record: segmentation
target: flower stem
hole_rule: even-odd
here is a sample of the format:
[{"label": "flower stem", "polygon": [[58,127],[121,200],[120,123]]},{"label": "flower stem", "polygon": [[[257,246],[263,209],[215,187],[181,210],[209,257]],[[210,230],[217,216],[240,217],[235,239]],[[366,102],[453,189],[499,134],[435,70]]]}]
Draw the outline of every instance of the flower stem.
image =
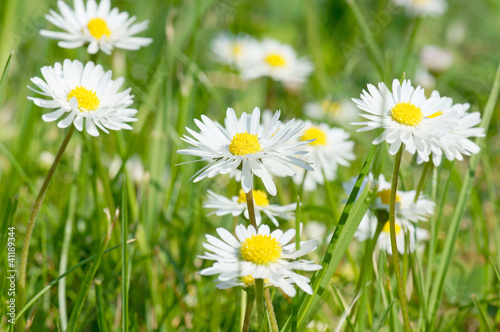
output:
[{"label": "flower stem", "polygon": [[263,324],[264,313],[265,311],[264,307],[263,292],[263,288],[264,280],[262,279],[255,279],[256,295],[257,314],[258,318],[258,325],[260,329],[261,324]]},{"label": "flower stem", "polygon": [[403,150],[402,146],[397,153],[396,156],[392,180],[390,196],[389,223],[390,221],[390,234],[392,253],[392,259],[398,287],[398,296],[400,301],[404,324],[404,331],[406,332],[411,331],[406,297],[405,286],[402,277],[400,267],[396,238],[395,221],[395,211],[396,195],[398,182],[399,172]]},{"label": "flower stem", "polygon": [[31,237],[34,229],[36,218],[43,202],[43,200],[49,184],[57,167],[68,144],[70,139],[74,133],[75,127],[71,125],[62,143],[50,169],[45,179],[36,199],[29,219],[21,253],[19,280],[19,307],[22,308],[24,304],[26,281],[26,272],[29,248]]},{"label": "flower stem", "polygon": [[271,295],[269,289],[265,289],[264,291],[264,295],[266,306],[271,324],[272,330],[274,332],[279,332],[279,328],[278,326],[276,317],[274,312],[274,308],[273,308]]},{"label": "flower stem", "polygon": [[257,231],[257,227],[255,215],[254,201],[253,196],[253,188],[247,193],[246,194],[246,200],[248,212],[249,214],[250,223]]},{"label": "flower stem", "polygon": [[433,165],[432,161],[431,161],[424,163],[424,167],[418,183],[414,199],[414,203],[416,203],[418,199],[420,193],[423,189],[429,175],[433,167]]},{"label": "flower stem", "polygon": [[242,332],[247,332],[249,329],[250,320],[254,301],[255,297],[255,292],[251,291],[247,293],[247,297],[245,313],[243,326],[242,327]]}]

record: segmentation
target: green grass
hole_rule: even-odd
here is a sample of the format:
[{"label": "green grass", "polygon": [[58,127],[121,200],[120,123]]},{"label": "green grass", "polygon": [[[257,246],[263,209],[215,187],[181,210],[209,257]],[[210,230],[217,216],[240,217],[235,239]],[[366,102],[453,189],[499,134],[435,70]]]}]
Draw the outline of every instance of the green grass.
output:
[{"label": "green grass", "polygon": [[[407,287],[410,320],[415,331],[495,331],[500,325],[500,238],[498,190],[500,186],[499,79],[498,71],[500,8],[498,1],[451,1],[447,12],[443,17],[414,20],[399,12],[387,12],[388,0],[327,1],[271,0],[257,3],[237,0],[143,1],[112,1],[112,5],[150,22],[149,29],[140,35],[154,38],[154,43],[137,51],[115,50],[111,56],[99,54],[96,61],[114,72],[112,77],[125,76],[125,87],[131,87],[138,119],[133,130],[101,134],[97,139],[75,131],[50,184],[34,230],[29,252],[26,307],[17,307],[18,321],[30,321],[32,331],[71,331],[233,331],[243,324],[241,289],[216,290],[213,277],[203,277],[196,272],[211,265],[200,258],[206,233],[214,235],[217,227],[234,228],[243,218],[208,216],[202,205],[208,189],[227,195],[238,195],[239,184],[222,175],[193,184],[189,179],[205,163],[177,164],[194,159],[175,153],[187,145],[179,139],[202,113],[222,122],[227,106],[239,113],[265,106],[270,83],[265,78],[242,83],[233,71],[215,62],[210,50],[210,42],[220,31],[244,32],[260,38],[269,37],[291,44],[300,56],[308,55],[316,69],[302,89],[294,93],[274,83],[271,109],[280,109],[284,119],[303,118],[303,104],[330,96],[334,100],[357,97],[367,84],[404,77],[414,80],[420,48],[431,43],[453,50],[455,64],[437,78],[436,89],[460,103],[470,103],[472,111],[480,111],[488,135],[479,141],[483,152],[464,161],[444,162],[429,173],[421,191],[436,202],[435,216],[420,225],[432,233],[423,251],[399,257]],[[403,331],[396,282],[391,257],[382,252],[372,257],[373,242],[361,243],[351,240],[372,197],[366,189],[357,202],[343,193],[342,182],[358,176],[358,188],[367,172],[382,173],[390,180],[394,161],[384,145],[372,148],[373,132],[358,133],[349,123],[329,123],[346,129],[355,143],[356,159],[350,167],[340,167],[337,179],[307,193],[288,178],[277,178],[278,195],[270,203],[289,204],[300,200],[297,217],[304,225],[316,219],[334,234],[331,241],[324,240],[307,258],[322,264],[324,269],[310,274],[313,297],[301,292],[292,300],[278,290],[271,293],[279,328],[289,331],[335,330],[346,310],[353,305],[340,330]],[[0,330],[9,330],[5,306],[9,300],[4,273],[7,269],[7,226],[16,226],[17,263],[32,206],[50,166],[46,155],[55,155],[67,131],[40,119],[46,111],[28,101],[30,77],[41,76],[40,68],[68,58],[86,61],[90,59],[84,48],[68,50],[39,35],[38,30],[53,27],[43,16],[56,6],[56,0],[6,0],[0,2],[0,67],[4,69],[0,84]],[[401,166],[400,187],[410,191],[418,186],[423,167],[405,152]],[[135,155],[141,159],[146,174],[138,183],[127,166],[110,173],[110,166],[114,158],[124,164]],[[464,39],[456,44],[449,35],[461,25],[465,28]],[[121,210],[114,228],[102,210]],[[282,221],[280,229],[297,228],[296,220]],[[251,331],[257,331],[257,307],[253,308]],[[268,330],[267,317],[261,331]],[[378,28],[371,34],[366,27]]]}]

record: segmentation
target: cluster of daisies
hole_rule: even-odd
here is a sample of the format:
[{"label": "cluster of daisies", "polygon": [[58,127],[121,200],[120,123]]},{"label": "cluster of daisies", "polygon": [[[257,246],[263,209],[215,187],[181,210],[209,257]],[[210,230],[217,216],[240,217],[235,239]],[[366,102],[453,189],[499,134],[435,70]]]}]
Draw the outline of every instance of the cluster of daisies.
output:
[{"label": "cluster of daisies", "polygon": [[266,39],[259,41],[253,37],[248,35],[233,35],[226,33],[215,38],[212,44],[212,49],[218,61],[231,67],[239,71],[243,79],[248,80],[255,79],[261,77],[268,77],[275,81],[281,82],[286,86],[290,88],[296,88],[303,84],[311,74],[314,68],[311,62],[306,58],[299,58],[292,47],[272,39]]},{"label": "cluster of daisies", "polygon": [[[30,80],[40,89],[29,88],[47,98],[28,97],[38,106],[54,110],[42,116],[43,120],[49,122],[61,119],[57,125],[61,128],[65,128],[73,124],[77,130],[82,131],[84,127],[91,136],[98,136],[100,130],[108,134],[110,130],[133,129],[128,123],[136,121],[135,115],[137,110],[129,107],[133,104],[133,97],[130,93],[131,88],[118,92],[125,81],[123,77],[113,80],[111,70],[105,71],[102,66],[91,61],[84,64],[78,60],[65,59],[62,64],[58,62],[53,66],[46,66],[41,69],[43,79],[35,77]],[[99,50],[106,54],[110,54],[115,47],[130,50],[136,50],[151,43],[151,38],[138,37],[134,35],[146,29],[148,25],[148,20],[135,24],[136,16],[130,17],[127,12],[121,12],[116,8],[111,8],[110,0],[101,0],[98,6],[95,0],[88,0],[85,5],[83,0],[75,0],[73,9],[62,1],[58,2],[60,13],[51,10],[50,14],[46,15],[47,20],[63,31],[40,30],[40,34],[48,38],[59,39],[58,45],[63,48],[76,48],[88,44],[87,48],[88,54],[96,54]]]},{"label": "cluster of daisies", "polygon": [[[233,109],[229,108],[223,125],[205,116],[195,122],[201,132],[186,128],[191,136],[185,135],[182,139],[192,146],[187,149],[178,150],[178,153],[200,157],[209,163],[193,176],[195,182],[221,174],[232,174],[240,180],[242,188],[237,196],[230,198],[209,191],[209,199],[205,202],[204,207],[216,210],[212,213],[219,215],[231,214],[235,216],[244,215],[248,220],[256,219],[255,225],[238,225],[235,230],[236,237],[224,228],[216,229],[220,239],[206,234],[207,242],[203,244],[208,251],[201,257],[215,262],[212,266],[201,271],[201,275],[217,275],[217,288],[227,288],[235,286],[249,287],[255,285],[255,279],[263,279],[267,287],[274,286],[278,287],[286,294],[293,297],[296,293],[295,284],[310,295],[312,291],[308,278],[297,273],[292,270],[313,271],[322,267],[311,261],[298,259],[315,249],[318,242],[314,240],[300,242],[298,250],[294,240],[296,231],[292,229],[285,232],[278,229],[271,232],[270,227],[262,223],[262,213],[266,216],[278,227],[278,218],[288,219],[293,217],[294,204],[283,206],[271,204],[265,191],[254,189],[254,175],[262,180],[265,188],[273,196],[278,192],[272,176],[295,176],[297,167],[313,173],[312,164],[301,157],[307,153],[306,146],[314,141],[314,138],[304,140],[304,122],[293,119],[285,123],[281,123],[279,110],[265,123],[261,119],[260,108],[255,108],[251,114],[243,112],[238,119]],[[252,205],[247,201],[252,198]]]}]

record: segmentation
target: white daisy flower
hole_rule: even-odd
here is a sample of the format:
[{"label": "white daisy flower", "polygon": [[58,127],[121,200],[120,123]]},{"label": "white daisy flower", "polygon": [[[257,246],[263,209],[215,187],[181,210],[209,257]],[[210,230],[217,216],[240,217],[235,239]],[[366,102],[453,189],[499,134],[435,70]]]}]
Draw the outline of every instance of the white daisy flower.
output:
[{"label": "white daisy flower", "polygon": [[[476,127],[481,121],[479,112],[468,113],[469,104],[453,104],[452,99],[448,98],[449,102],[447,106],[443,108],[434,115],[437,119],[443,116],[453,116],[455,120],[452,127],[446,133],[446,135],[432,135],[428,140],[429,144],[432,148],[432,158],[433,162],[437,167],[441,162],[443,152],[448,160],[463,160],[463,155],[470,155],[480,153],[480,147],[468,138],[473,137],[485,137],[484,128]],[[439,98],[440,96],[438,91],[433,91],[432,96]],[[417,158],[417,163],[423,163],[422,158]]]},{"label": "white daisy flower", "polygon": [[283,176],[294,176],[296,172],[289,166],[293,165],[310,170],[314,170],[307,162],[297,157],[308,152],[299,150],[301,146],[309,142],[298,141],[304,124],[300,121],[291,120],[280,128],[280,111],[277,111],[267,129],[263,130],[259,124],[260,120],[260,111],[257,106],[251,114],[243,113],[239,120],[232,108],[228,108],[224,127],[203,115],[200,121],[195,119],[196,124],[200,130],[200,134],[186,127],[192,137],[185,135],[181,139],[193,146],[187,149],[178,150],[178,153],[200,157],[210,163],[194,175],[194,183],[207,177],[211,178],[218,174],[227,174],[236,170],[241,169],[241,182],[243,190],[247,193],[252,189],[253,175],[261,178],[268,192],[274,196],[277,191],[270,172],[279,173]]},{"label": "white daisy flower", "polygon": [[300,86],[311,74],[313,70],[313,65],[307,58],[298,58],[292,47],[286,44],[282,44],[277,41],[269,39],[266,39],[261,43],[259,52],[252,61],[242,65],[241,70],[242,77],[245,79],[255,79],[260,77],[267,76],[276,81],[280,81],[293,87]]},{"label": "white daisy flower", "polygon": [[[404,254],[405,250],[405,232],[409,236],[408,240],[409,244],[409,252],[413,252],[417,247],[418,242],[429,239],[429,232],[424,229],[416,227],[411,224],[406,223],[401,220],[396,219],[395,225],[396,241],[399,254]],[[365,241],[374,237],[377,229],[378,221],[373,213],[369,211],[362,220],[355,235],[358,241]],[[390,225],[388,220],[384,224],[377,240],[377,246],[391,255],[392,251],[390,236]]]},{"label": "white daisy flower", "polygon": [[[402,191],[398,190],[396,194],[396,201],[395,210],[397,218],[401,219],[405,223],[412,222],[427,221],[434,213],[435,203],[424,194],[420,193],[416,203],[414,201],[416,190],[406,191]],[[372,213],[373,218],[377,210],[383,210],[389,212],[391,188],[391,183],[385,180],[385,176],[381,174],[376,181],[378,185],[378,190],[377,195],[370,206],[370,210],[366,214]],[[357,177],[353,177],[350,181],[343,184],[343,188],[348,195],[351,192]],[[360,189],[360,193],[366,184],[375,181],[372,173],[369,173]]]},{"label": "white daisy flower", "polygon": [[249,276],[255,279],[267,279],[269,283],[281,289],[289,296],[296,296],[296,291],[292,283],[294,283],[307,293],[312,294],[309,278],[297,274],[292,270],[311,271],[320,270],[322,266],[306,260],[294,260],[316,249],[317,245],[317,240],[301,241],[299,250],[295,250],[295,230],[291,229],[284,233],[280,230],[271,231],[267,225],[261,225],[257,230],[252,226],[237,225],[235,232],[236,238],[224,228],[218,228],[217,232],[222,240],[206,234],[207,242],[202,245],[208,250],[201,258],[216,261],[213,266],[199,272],[203,275],[218,275],[218,281],[223,282]]},{"label": "white daisy flower", "polygon": [[136,50],[153,42],[151,38],[135,37],[134,35],[147,29],[148,25],[148,20],[135,24],[136,16],[129,17],[128,12],[121,12],[116,8],[111,9],[111,5],[110,0],[101,0],[98,6],[95,0],[90,0],[84,5],[83,0],[74,0],[74,10],[63,1],[58,1],[58,6],[61,14],[51,10],[50,14],[46,15],[47,20],[65,32],[42,30],[39,32],[43,36],[54,39],[59,39],[58,45],[63,48],[77,48],[89,43],[87,50],[89,54],[95,54],[100,50],[106,54],[110,54],[114,47],[130,50]]},{"label": "white daisy flower", "polygon": [[434,17],[442,15],[447,9],[447,4],[445,0],[393,0],[394,4],[401,6],[405,8],[407,14],[411,16],[434,16]]},{"label": "white daisy flower", "polygon": [[[408,239],[408,252],[414,252],[419,242],[429,239],[429,232],[424,229],[416,227],[411,224],[404,223],[397,219],[395,225],[397,250],[401,254],[405,254],[405,236],[407,233]],[[392,250],[390,236],[390,225],[388,220],[384,225],[380,234],[377,241],[377,246],[382,250],[386,251],[390,255],[392,255]]]},{"label": "white daisy flower", "polygon": [[236,36],[225,33],[219,35],[213,40],[211,48],[217,59],[220,62],[227,65],[240,67],[241,66],[255,58],[259,53],[260,44],[253,37],[246,35],[236,35]]},{"label": "white daisy flower", "polygon": [[349,133],[339,128],[332,128],[324,123],[316,124],[306,121],[300,141],[311,141],[305,148],[309,152],[306,159],[315,167],[315,172],[307,172],[304,180],[304,169],[298,169],[297,174],[294,178],[295,184],[300,184],[304,181],[304,190],[309,191],[315,190],[318,184],[324,184],[324,176],[329,181],[335,179],[337,171],[339,165],[344,166],[350,166],[350,160],[356,159],[353,152],[354,142],[349,140]]},{"label": "white daisy flower", "polygon": [[[246,199],[246,194],[241,188],[238,196],[234,196],[230,199],[224,196],[216,194],[208,189],[208,193],[209,199],[203,204],[203,208],[216,209],[212,212],[209,215],[215,214],[219,216],[230,214],[235,217],[243,214],[245,218],[249,220],[249,216]],[[262,219],[261,212],[267,216],[276,226],[280,226],[276,217],[288,220],[292,219],[294,215],[291,211],[296,210],[296,204],[291,204],[283,206],[269,203],[267,194],[261,190],[252,190],[254,201],[255,214],[256,220],[256,224],[260,225]]]},{"label": "white daisy flower", "polygon": [[130,95],[131,88],[118,92],[124,81],[123,76],[113,81],[111,78],[112,74],[111,70],[105,72],[102,66],[89,62],[84,65],[79,61],[66,59],[63,64],[57,63],[53,66],[46,66],[41,69],[44,80],[38,77],[30,79],[41,91],[28,87],[38,93],[50,99],[27,97],[40,107],[56,109],[55,111],[43,115],[42,119],[47,122],[55,121],[64,115],[68,115],[56,125],[61,128],[65,128],[73,123],[77,130],[82,131],[85,118],[86,130],[91,136],[99,136],[98,128],[109,134],[107,129],[116,130],[133,128],[125,122],[133,122],[138,120],[133,116],[137,113],[136,109],[128,108],[133,102],[133,95]]},{"label": "white daisy flower", "polygon": [[450,68],[453,63],[453,53],[450,51],[439,47],[434,45],[427,45],[421,50],[420,55],[420,60],[425,68],[430,72],[435,73],[440,73],[445,71]]},{"label": "white daisy flower", "polygon": [[318,120],[324,120],[335,121],[341,123],[348,122],[353,120],[359,115],[359,110],[351,100],[334,101],[330,98],[326,98],[319,102],[306,103],[304,107],[304,111],[305,115],[313,119]]},{"label": "white daisy flower", "polygon": [[369,121],[352,124],[365,126],[357,131],[367,131],[383,127],[384,132],[371,143],[379,144],[385,141],[390,145],[389,152],[393,155],[398,152],[403,143],[406,150],[412,154],[417,153],[422,160],[428,161],[431,149],[437,147],[428,137],[434,136],[439,138],[452,128],[457,116],[449,112],[442,116],[437,116],[442,109],[448,105],[450,99],[434,95],[427,99],[421,87],[413,88],[409,80],[405,80],[401,85],[398,79],[393,79],[392,94],[384,83],[379,83],[378,89],[369,83],[368,91],[364,90],[361,99],[352,98],[359,108],[368,113],[360,114]]}]

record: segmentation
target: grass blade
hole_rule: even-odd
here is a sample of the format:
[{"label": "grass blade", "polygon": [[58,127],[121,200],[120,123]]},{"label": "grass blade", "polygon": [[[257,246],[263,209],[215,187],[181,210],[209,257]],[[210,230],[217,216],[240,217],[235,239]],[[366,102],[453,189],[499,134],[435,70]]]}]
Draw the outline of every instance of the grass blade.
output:
[{"label": "grass blade", "polygon": [[[468,199],[470,195],[476,170],[480,160],[480,154],[474,154],[469,161],[469,166],[465,175],[457,204],[447,231],[447,235],[446,240],[437,274],[434,280],[434,284],[429,302],[429,316],[431,320],[431,330],[437,313],[437,309],[443,292],[444,283],[454,250],[455,243],[458,235],[459,226],[466,209]],[[487,102],[480,127],[484,128],[487,132],[497,100],[500,89],[500,65],[499,65],[490,95]],[[484,147],[484,137],[478,137],[475,141],[480,147]]]},{"label": "grass blade", "polygon": [[[355,186],[350,195],[335,231],[333,235],[322,262],[323,268],[314,274],[312,281],[313,294],[310,296],[304,295],[301,302],[301,306],[298,315],[298,327],[300,331],[303,328],[312,308],[316,305],[331,279],[346,250],[356,231],[371,202],[372,197],[369,194],[369,187],[368,185],[354,204],[355,201],[378,146],[372,145],[361,171],[357,179]],[[290,317],[282,329],[282,331],[288,331],[290,328]]]},{"label": "grass blade", "polygon": [[[122,321],[122,331],[127,332],[128,330],[128,277],[128,246],[123,245],[122,248]],[[128,239],[128,223],[127,200],[127,191],[126,180],[124,180],[122,188],[122,243],[126,243]]]}]

